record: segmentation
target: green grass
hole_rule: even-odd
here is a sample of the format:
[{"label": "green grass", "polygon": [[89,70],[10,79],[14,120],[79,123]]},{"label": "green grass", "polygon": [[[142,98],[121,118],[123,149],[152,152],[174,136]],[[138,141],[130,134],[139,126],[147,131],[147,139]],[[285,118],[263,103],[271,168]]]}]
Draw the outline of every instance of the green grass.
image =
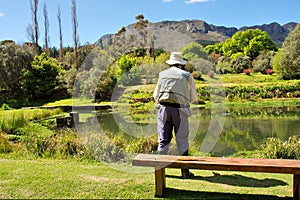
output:
[{"label": "green grass", "polygon": [[[56,160],[40,159],[36,160],[22,159],[2,158],[0,161],[0,199],[27,199],[31,198],[38,199],[62,199],[69,198],[73,199],[84,198],[89,199],[98,198],[113,199],[117,198],[136,199],[147,199],[154,198],[154,176],[152,173],[152,168],[143,168],[142,173],[135,173],[139,168],[135,168],[128,166],[126,170],[120,166],[109,164],[103,164],[96,162],[92,162],[72,160]],[[196,175],[194,179],[186,180],[179,179],[180,170],[176,169],[166,169],[167,181],[166,198],[173,198],[221,199],[277,199],[278,196],[285,197],[291,197],[292,193],[292,176],[283,174],[246,173],[236,172],[217,172],[197,170],[192,170]]]},{"label": "green grass", "polygon": [[92,99],[86,99],[74,98],[70,98],[68,99],[58,100],[53,102],[49,102],[43,105],[44,106],[64,106],[81,105],[91,105],[108,104],[112,104],[109,102],[93,103]]}]

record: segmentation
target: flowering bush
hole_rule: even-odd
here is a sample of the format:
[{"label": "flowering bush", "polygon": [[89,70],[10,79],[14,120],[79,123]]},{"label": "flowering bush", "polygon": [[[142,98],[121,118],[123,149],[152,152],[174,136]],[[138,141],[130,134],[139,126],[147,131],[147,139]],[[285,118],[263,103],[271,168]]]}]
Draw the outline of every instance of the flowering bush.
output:
[{"label": "flowering bush", "polygon": [[213,71],[209,71],[207,74],[207,76],[211,77],[209,78],[214,78],[214,72]]},{"label": "flowering bush", "polygon": [[249,75],[251,74],[252,70],[250,69],[244,69],[243,72],[244,74]]},{"label": "flowering bush", "polygon": [[275,72],[270,68],[266,68],[265,71],[266,74],[271,75]]}]

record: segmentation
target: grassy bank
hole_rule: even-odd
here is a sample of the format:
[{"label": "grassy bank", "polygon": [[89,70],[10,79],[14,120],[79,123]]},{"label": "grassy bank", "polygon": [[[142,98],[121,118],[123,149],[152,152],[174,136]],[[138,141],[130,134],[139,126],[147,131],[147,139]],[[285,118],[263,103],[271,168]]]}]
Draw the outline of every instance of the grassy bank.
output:
[{"label": "grassy bank", "polygon": [[[35,160],[11,159],[2,157],[0,160],[0,199],[26,199],[30,198],[39,199],[47,199],[51,198],[58,199],[64,199],[69,198],[73,199],[84,198],[88,199],[99,198],[112,199],[116,198],[137,199],[149,199],[154,197],[154,176],[151,168],[147,168],[141,173],[134,173],[137,169],[129,167],[126,171],[122,170],[120,166],[109,164],[103,164],[96,162],[90,162],[71,160],[59,160],[41,159]],[[176,169],[167,169],[167,183],[166,198],[173,198],[221,199],[279,199],[279,197],[287,197],[288,200],[292,195],[292,176],[281,174],[247,173],[235,172],[225,172],[194,170],[195,178],[190,180],[183,180],[178,177],[180,171]]]}]

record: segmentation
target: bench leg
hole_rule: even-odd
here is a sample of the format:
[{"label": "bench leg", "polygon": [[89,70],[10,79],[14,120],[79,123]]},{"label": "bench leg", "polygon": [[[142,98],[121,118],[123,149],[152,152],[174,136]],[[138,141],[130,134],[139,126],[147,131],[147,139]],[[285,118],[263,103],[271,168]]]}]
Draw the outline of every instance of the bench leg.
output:
[{"label": "bench leg", "polygon": [[162,197],[163,195],[164,189],[166,185],[165,172],[165,168],[156,167],[155,170],[155,186],[156,190],[155,195],[157,197]]},{"label": "bench leg", "polygon": [[294,174],[293,177],[293,197],[296,199],[300,199],[300,175],[296,174]]}]

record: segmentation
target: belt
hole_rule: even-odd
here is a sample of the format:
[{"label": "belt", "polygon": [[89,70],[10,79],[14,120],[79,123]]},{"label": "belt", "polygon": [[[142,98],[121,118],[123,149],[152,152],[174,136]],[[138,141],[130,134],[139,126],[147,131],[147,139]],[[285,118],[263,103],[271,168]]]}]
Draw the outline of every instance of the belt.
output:
[{"label": "belt", "polygon": [[189,105],[185,105],[177,103],[165,102],[161,102],[158,104],[165,106],[167,106],[177,108],[185,108],[189,107]]}]

